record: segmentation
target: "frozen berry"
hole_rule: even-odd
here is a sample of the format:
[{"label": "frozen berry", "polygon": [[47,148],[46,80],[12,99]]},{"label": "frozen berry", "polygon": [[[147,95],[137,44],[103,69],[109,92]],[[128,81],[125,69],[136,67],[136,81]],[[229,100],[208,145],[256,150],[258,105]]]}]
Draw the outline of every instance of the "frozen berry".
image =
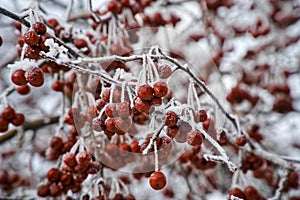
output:
[{"label": "frozen berry", "polygon": [[175,125],[177,124],[179,117],[178,119],[178,115],[174,112],[172,111],[170,111],[166,113],[164,117],[165,125],[169,127],[177,126]]},{"label": "frozen berry", "polygon": [[43,73],[41,69],[37,67],[36,67],[32,69],[28,72],[27,76],[27,80],[31,85],[35,87],[39,87],[43,85],[44,81],[44,77]]},{"label": "frozen berry", "polygon": [[245,136],[239,136],[241,137],[236,137],[236,144],[239,146],[244,146],[246,144],[247,140]]},{"label": "frozen berry", "polygon": [[205,110],[199,110],[198,114],[198,118],[200,122],[203,122],[207,120],[207,114]]},{"label": "frozen berry", "polygon": [[11,79],[13,83],[19,86],[26,85],[27,81],[25,75],[25,71],[21,69],[19,69],[15,71],[12,74]]},{"label": "frozen berry", "polygon": [[40,185],[37,190],[37,195],[40,197],[47,197],[50,193],[49,186],[47,185]]},{"label": "frozen berry", "polygon": [[30,31],[26,33],[25,33],[23,37],[24,38],[24,42],[30,46],[34,46],[38,45],[40,37],[38,35],[35,31]]},{"label": "frozen berry", "polygon": [[116,110],[119,117],[124,118],[130,117],[128,116],[130,115],[132,111],[130,105],[130,103],[126,101],[127,102],[117,103],[116,106]]},{"label": "frozen berry", "polygon": [[138,112],[143,112],[148,113],[151,107],[150,101],[143,101],[140,97],[136,97],[134,100],[134,106]]},{"label": "frozen berry", "polygon": [[203,137],[200,131],[199,130],[195,130],[193,131],[188,133],[187,136],[187,143],[192,146],[196,146],[201,145],[203,141]]},{"label": "frozen berry", "polygon": [[163,173],[158,171],[159,172],[153,172],[150,177],[149,179],[149,183],[151,187],[155,190],[159,190],[163,189],[166,185],[167,182],[166,177]]},{"label": "frozen berry", "polygon": [[55,81],[52,85],[51,87],[54,91],[61,92],[64,90],[64,83],[60,81]]},{"label": "frozen berry", "polygon": [[166,96],[168,92],[168,88],[166,83],[164,82],[158,82],[156,83],[155,83],[153,87],[153,91],[155,96],[161,98],[159,97],[163,97]]},{"label": "frozen berry", "polygon": [[47,31],[46,28],[45,24],[41,22],[37,22],[33,24],[33,29],[36,33],[40,35],[44,35],[46,32]]},{"label": "frozen berry", "polygon": [[139,87],[137,93],[138,97],[139,97],[143,100],[151,100],[153,97],[153,88],[149,85],[143,85]]}]

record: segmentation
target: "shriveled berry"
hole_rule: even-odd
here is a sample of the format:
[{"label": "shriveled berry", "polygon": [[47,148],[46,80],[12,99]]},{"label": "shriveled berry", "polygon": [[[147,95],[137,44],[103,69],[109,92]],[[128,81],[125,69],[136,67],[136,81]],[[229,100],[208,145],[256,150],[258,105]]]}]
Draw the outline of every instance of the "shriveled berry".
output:
[{"label": "shriveled berry", "polygon": [[38,45],[40,37],[38,35],[35,31],[28,31],[28,32],[24,34],[23,39],[24,37],[24,42],[30,46],[34,46]]},{"label": "shriveled berry", "polygon": [[162,65],[158,67],[158,69],[159,77],[163,79],[166,79],[170,77],[172,73],[172,70],[170,66],[168,65]]},{"label": "shriveled berry", "polygon": [[37,67],[36,67],[32,69],[28,72],[27,76],[27,80],[31,85],[35,87],[39,87],[43,85],[44,81],[44,77],[43,73],[41,69]]},{"label": "shriveled berry", "polygon": [[149,85],[145,84],[147,85],[143,85],[139,87],[137,93],[138,97],[139,97],[143,100],[151,100],[153,97],[153,88]]},{"label": "shriveled berry", "polygon": [[158,172],[153,172],[150,177],[149,179],[149,183],[151,187],[155,190],[159,190],[163,189],[166,185],[167,182],[166,177],[164,174],[164,173],[157,171]]},{"label": "shriveled berry", "polygon": [[199,130],[195,130],[193,131],[188,133],[187,136],[187,143],[192,146],[196,146],[201,145],[203,141],[203,137],[200,131]]},{"label": "shriveled berry", "polygon": [[15,71],[12,74],[11,79],[13,83],[19,86],[26,85],[27,81],[25,75],[25,71],[21,69],[19,69]]},{"label": "shriveled berry", "polygon": [[2,113],[2,118],[7,120],[9,121],[15,118],[16,114],[14,109],[12,107],[8,107],[4,109]]},{"label": "shriveled berry", "polygon": [[15,117],[11,122],[14,126],[18,126],[22,125],[25,121],[25,116],[21,113],[16,113]]},{"label": "shriveled berry", "polygon": [[33,24],[33,30],[39,35],[44,35],[46,33],[47,29],[44,23],[40,22],[37,22]]},{"label": "shriveled berry", "polygon": [[23,86],[18,86],[17,88],[17,92],[22,95],[26,95],[29,94],[30,91],[30,87],[27,85],[21,85]]},{"label": "shriveled berry", "polygon": [[154,96],[159,98],[162,97],[166,96],[168,92],[168,88],[166,83],[164,82],[158,82],[154,84],[153,88]]},{"label": "shriveled berry", "polygon": [[48,171],[47,175],[47,179],[51,182],[55,182],[59,181],[60,177],[60,171],[56,168],[52,168]]},{"label": "shriveled berry", "polygon": [[176,113],[172,111],[168,111],[164,116],[165,125],[169,127],[177,126],[176,125],[177,123],[179,118],[177,114]]}]

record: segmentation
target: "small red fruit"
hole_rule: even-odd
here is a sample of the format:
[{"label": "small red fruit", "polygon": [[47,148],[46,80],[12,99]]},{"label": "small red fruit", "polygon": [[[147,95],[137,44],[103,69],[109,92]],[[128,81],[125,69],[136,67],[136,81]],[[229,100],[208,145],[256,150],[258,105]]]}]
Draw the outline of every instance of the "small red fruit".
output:
[{"label": "small red fruit", "polygon": [[205,110],[199,110],[198,115],[200,123],[201,122],[202,122],[206,121],[208,117],[207,118],[207,114]]},{"label": "small red fruit", "polygon": [[150,177],[149,179],[149,183],[151,187],[155,190],[159,190],[163,189],[166,185],[167,182],[166,177],[162,172],[156,171],[158,172],[153,172]]},{"label": "small red fruit", "polygon": [[66,155],[65,153],[64,159],[64,163],[68,166],[72,168],[73,167],[77,165],[76,156],[75,154],[71,153],[67,153]]},{"label": "small red fruit", "polygon": [[50,193],[49,186],[47,185],[40,185],[37,190],[37,195],[40,197],[47,197]]},{"label": "small red fruit", "polygon": [[179,118],[177,114],[175,112],[171,111],[170,111],[166,113],[164,117],[165,125],[169,127],[177,126],[176,125],[177,123]]},{"label": "small red fruit", "polygon": [[7,120],[9,121],[15,118],[16,114],[14,109],[12,107],[8,107],[4,109],[2,113],[2,118]]},{"label": "small red fruit", "polygon": [[154,95],[159,98],[162,97],[166,96],[168,92],[168,88],[166,83],[164,82],[158,82],[154,84],[153,89]]},{"label": "small red fruit", "polygon": [[143,112],[148,113],[151,107],[151,103],[150,105],[151,102],[142,100],[140,97],[136,97],[134,100],[134,106],[138,112]]},{"label": "small red fruit", "polygon": [[64,90],[64,83],[60,81],[55,81],[52,85],[51,87],[54,91],[61,92]]},{"label": "small red fruit", "polygon": [[47,174],[47,179],[51,182],[55,182],[59,181],[60,177],[60,172],[57,168],[53,168],[49,170]]},{"label": "small red fruit", "polygon": [[30,46],[34,46],[38,45],[40,37],[38,35],[35,31],[30,31],[26,33],[25,33],[23,37],[24,38],[24,42]]},{"label": "small red fruit", "polygon": [[25,118],[23,114],[21,113],[16,113],[15,118],[10,122],[15,126],[20,126],[21,125],[25,122]]},{"label": "small red fruit", "polygon": [[33,24],[33,30],[39,35],[43,35],[45,34],[47,30],[45,24],[41,22],[37,22]]},{"label": "small red fruit", "polygon": [[7,121],[7,120],[2,118],[1,116],[0,119],[0,132],[6,132],[8,129],[9,121]]},{"label": "small red fruit", "polygon": [[30,87],[27,85],[21,85],[23,86],[18,86],[17,88],[17,92],[22,95],[26,95],[29,94],[30,91]]},{"label": "small red fruit", "polygon": [[203,137],[200,131],[199,130],[195,130],[193,131],[188,133],[187,136],[187,143],[192,146],[196,146],[201,145],[203,141]]},{"label": "small red fruit", "polygon": [[153,97],[153,88],[149,85],[143,85],[139,87],[137,93],[138,97],[139,97],[143,100],[151,100]]},{"label": "small red fruit", "polygon": [[25,75],[25,71],[21,69],[19,69],[15,71],[12,74],[11,79],[13,83],[19,86],[26,85],[27,81]]},{"label": "small red fruit", "polygon": [[244,146],[246,144],[247,140],[245,136],[239,136],[241,137],[236,137],[236,144],[239,146]]},{"label": "small red fruit", "polygon": [[31,85],[35,87],[39,87],[43,85],[44,81],[44,77],[43,73],[41,69],[37,67],[36,67],[32,69],[28,72],[27,76],[27,80]]}]

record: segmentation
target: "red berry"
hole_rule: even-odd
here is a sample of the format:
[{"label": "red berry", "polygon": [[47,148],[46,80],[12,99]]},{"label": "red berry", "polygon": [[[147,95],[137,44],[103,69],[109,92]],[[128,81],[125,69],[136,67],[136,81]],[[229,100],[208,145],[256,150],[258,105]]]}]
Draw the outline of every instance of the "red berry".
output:
[{"label": "red berry", "polygon": [[172,111],[170,111],[166,113],[164,117],[165,125],[169,127],[177,126],[175,125],[177,124],[179,117],[178,119],[178,115],[174,112]]},{"label": "red berry", "polygon": [[84,165],[89,165],[92,160],[92,158],[91,154],[87,153],[89,152],[83,151],[85,152],[82,152],[78,154],[77,155],[77,160],[79,164]]},{"label": "red berry", "polygon": [[257,189],[252,186],[249,186],[244,189],[245,198],[248,200],[257,200],[261,199],[261,196],[257,190]]},{"label": "red berry", "polygon": [[75,39],[74,41],[74,45],[78,48],[80,49],[81,48],[87,47],[88,46],[88,42],[87,44],[86,40],[82,39]]},{"label": "red berry", "polygon": [[137,93],[138,97],[139,97],[143,100],[151,100],[153,97],[153,88],[149,85],[143,85],[139,87]]},{"label": "red berry", "polygon": [[172,70],[170,66],[168,65],[161,65],[163,66],[159,66],[158,69],[159,77],[163,79],[166,79],[171,76],[172,72]]},{"label": "red berry", "polygon": [[76,156],[76,155],[72,153],[68,153],[64,155],[64,163],[68,166],[72,168],[73,167],[77,165]]},{"label": "red berry", "polygon": [[245,199],[245,195],[243,191],[241,189],[237,188],[232,188],[234,189],[229,190],[228,194],[229,192],[229,194],[242,199]]},{"label": "red berry", "polygon": [[207,118],[207,114],[205,110],[199,110],[198,114],[198,118],[200,122],[202,122],[206,121],[208,117]]},{"label": "red berry", "polygon": [[62,173],[61,178],[60,176],[60,181],[63,186],[70,185],[71,184],[73,180],[73,176],[70,174],[66,173]]},{"label": "red berry", "polygon": [[9,121],[7,121],[7,120],[2,118],[1,116],[0,119],[0,132],[6,132],[8,129]]},{"label": "red berry", "polygon": [[107,131],[114,132],[114,134],[117,130],[116,126],[115,125],[115,119],[113,118],[110,118],[106,119],[105,123],[106,129]]},{"label": "red berry", "polygon": [[60,195],[61,195],[62,191],[62,190],[61,186],[60,186],[56,184],[52,184],[49,189],[50,191],[50,196],[52,197],[56,197]]},{"label": "red berry", "polygon": [[10,122],[15,126],[19,126],[21,125],[25,122],[25,118],[23,114],[21,113],[16,113],[16,114],[15,118]]},{"label": "red berry", "polygon": [[25,75],[25,71],[21,69],[19,69],[15,71],[12,74],[11,79],[13,83],[19,86],[26,85],[27,81]]},{"label": "red berry", "polygon": [[117,103],[116,105],[116,109],[118,116],[122,118],[126,118],[130,116],[132,112],[130,105],[130,103],[126,101],[127,102]]},{"label": "red berry", "polygon": [[159,98],[162,97],[166,96],[168,92],[168,88],[166,83],[164,82],[158,82],[154,84],[153,89],[154,95]]},{"label": "red berry", "polygon": [[136,97],[134,100],[134,106],[138,112],[143,112],[148,113],[151,107],[151,105],[149,101],[143,101],[140,97]]},{"label": "red berry", "polygon": [[35,31],[30,31],[26,33],[25,33],[23,37],[24,38],[24,42],[30,46],[34,46],[38,45],[40,37],[38,35]]},{"label": "red berry", "polygon": [[187,136],[187,143],[192,146],[196,146],[201,145],[203,141],[203,137],[200,131],[199,130],[195,130],[193,131],[188,133]]},{"label": "red berry", "polygon": [[162,98],[159,98],[155,97],[151,99],[151,105],[156,106],[158,106],[162,104]]},{"label": "red berry", "polygon": [[58,151],[62,149],[63,145],[63,141],[61,137],[54,136],[51,140],[50,143],[50,147],[53,149],[58,150]]},{"label": "red berry", "polygon": [[150,177],[149,179],[149,183],[151,187],[155,190],[160,190],[165,187],[167,182],[166,177],[163,173],[158,171],[159,172],[153,172]]},{"label": "red berry", "polygon": [[59,181],[60,177],[60,172],[57,168],[53,168],[49,170],[47,174],[47,179],[51,182],[55,182]]},{"label": "red berry", "polygon": [[64,90],[64,83],[60,81],[55,81],[52,85],[51,87],[54,91],[61,92]]},{"label": "red berry", "polygon": [[57,20],[55,19],[50,19],[47,21],[50,27],[54,28],[58,26],[59,24]]},{"label": "red berry", "polygon": [[27,85],[21,85],[23,86],[18,86],[17,88],[17,92],[22,95],[27,95],[30,91],[30,87]]},{"label": "red berry", "polygon": [[37,195],[40,197],[47,197],[50,193],[49,186],[47,185],[40,185],[37,190]]},{"label": "red berry", "polygon": [[114,14],[119,14],[121,12],[122,8],[119,2],[118,2],[114,0],[112,0],[108,5],[108,7],[107,7],[109,11],[110,11]]},{"label": "red berry", "polygon": [[41,22],[37,22],[33,24],[33,29],[36,33],[40,35],[44,35],[45,34],[47,30],[45,24]]},{"label": "red berry", "polygon": [[245,136],[239,136],[241,137],[236,137],[236,144],[239,146],[244,146],[246,144],[247,140]]},{"label": "red berry", "polygon": [[39,87],[43,85],[44,81],[44,77],[43,73],[41,69],[37,67],[36,67],[32,69],[28,72],[27,76],[27,80],[31,85],[35,87]]},{"label": "red berry", "polygon": [[9,121],[15,118],[16,114],[14,109],[10,107],[8,107],[4,109],[2,113],[2,118],[7,120]]},{"label": "red berry", "polygon": [[174,138],[178,133],[178,127],[176,126],[172,126],[174,127],[168,127],[167,130],[167,134],[166,132],[167,136],[169,136],[170,138]]},{"label": "red berry", "polygon": [[116,105],[115,103],[111,103],[107,105],[105,109],[105,112],[107,116],[113,118],[118,116],[117,114]]}]

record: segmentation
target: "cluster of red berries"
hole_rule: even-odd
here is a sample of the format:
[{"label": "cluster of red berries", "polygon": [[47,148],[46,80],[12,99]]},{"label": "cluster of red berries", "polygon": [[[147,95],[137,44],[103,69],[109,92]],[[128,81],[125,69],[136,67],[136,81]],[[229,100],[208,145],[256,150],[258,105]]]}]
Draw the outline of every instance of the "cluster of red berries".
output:
[{"label": "cluster of red berries", "polygon": [[83,181],[87,178],[88,174],[96,174],[99,169],[99,163],[92,160],[92,156],[86,152],[82,152],[77,154],[69,153],[65,154],[63,160],[64,163],[61,170],[54,168],[50,169],[47,174],[47,182],[44,184],[39,186],[37,192],[39,197],[46,197],[48,196],[53,197],[57,197],[63,193],[67,193],[70,189],[73,193],[77,193],[81,191],[81,185]]},{"label": "cluster of red berries", "polygon": [[[203,141],[203,137],[202,133],[198,130],[192,130],[192,127],[188,124],[190,123],[180,120],[179,119],[178,115],[174,112],[173,111],[169,111],[163,116],[165,126],[167,126],[167,132],[166,134],[171,138],[175,138],[176,141],[180,143],[186,142],[190,145],[193,146],[197,146],[201,145]],[[198,115],[199,121],[203,122],[207,120],[207,115],[205,111],[204,110],[200,110]]]},{"label": "cluster of red berries", "polygon": [[143,21],[145,25],[145,26],[156,27],[160,26],[164,26],[168,24],[170,24],[174,26],[175,27],[177,23],[181,21],[181,19],[177,16],[171,13],[169,17],[169,19],[164,19],[164,18],[160,12],[157,12],[151,17],[147,15],[144,15],[143,17]]},{"label": "cluster of red berries", "polygon": [[70,131],[70,133],[66,141],[64,142],[62,138],[57,136],[53,137],[50,142],[50,147],[47,149],[46,154],[46,158],[51,161],[56,161],[60,156],[69,151],[73,146],[76,143],[78,134],[75,127],[72,127]]},{"label": "cluster of red berries", "polygon": [[258,96],[254,96],[249,93],[250,92],[240,87],[233,87],[231,91],[227,96],[226,98],[228,102],[230,102],[232,104],[239,104],[246,100],[250,102],[252,106],[255,106],[257,103],[259,99],[259,97]]},{"label": "cluster of red berries", "polygon": [[5,169],[0,169],[0,190],[2,190],[8,192],[12,191],[13,189],[18,187],[21,186],[25,187],[30,185],[30,183],[25,178],[21,176],[17,173],[10,173]]},{"label": "cluster of red berries", "polygon": [[230,190],[229,191],[229,195],[232,195],[239,198],[246,200],[266,200],[266,198],[264,198],[254,186],[248,186],[243,190],[242,190],[239,188],[234,188]]},{"label": "cluster of red berries", "polygon": [[8,130],[9,124],[10,123],[14,125],[14,126],[18,126],[22,125],[25,121],[25,118],[23,114],[21,113],[16,113],[14,109],[11,107],[6,107],[2,112],[0,118],[0,132],[6,132]]},{"label": "cluster of red berries", "polygon": [[205,170],[212,169],[217,166],[216,162],[208,161],[203,158],[199,153],[201,149],[200,146],[196,146],[198,147],[194,147],[190,150],[186,150],[179,158],[179,162],[183,164],[185,164],[184,165],[186,169],[186,173],[191,173],[192,169],[191,165],[192,166],[195,168],[199,170]]},{"label": "cluster of red berries", "polygon": [[37,67],[35,67],[30,70],[26,71],[22,69],[19,69],[13,72],[11,78],[12,82],[17,85],[19,86],[23,86],[27,84],[28,83],[33,86],[35,87],[39,87],[43,85],[44,81],[44,75],[41,69]]}]

